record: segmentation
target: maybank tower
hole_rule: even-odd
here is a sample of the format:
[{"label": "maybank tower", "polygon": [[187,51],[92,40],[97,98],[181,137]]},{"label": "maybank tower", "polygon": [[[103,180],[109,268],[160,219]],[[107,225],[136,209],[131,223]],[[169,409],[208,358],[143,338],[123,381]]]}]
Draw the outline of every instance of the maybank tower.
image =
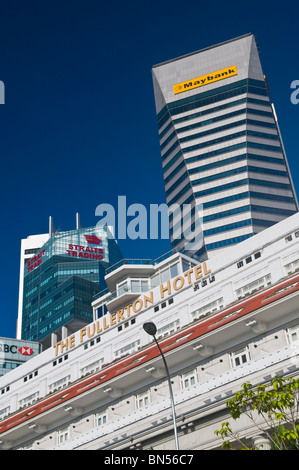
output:
[{"label": "maybank tower", "polygon": [[[251,33],[243,36],[154,66],[152,71],[167,205],[169,209],[169,226],[173,250],[188,251],[188,246],[194,247],[190,251],[204,259],[209,258],[224,249],[248,238],[298,211],[298,204],[278,125],[277,119],[261,64],[255,38]],[[182,211],[179,217],[175,216],[174,207],[189,207],[189,238],[195,232],[196,220],[200,222],[201,237],[198,237],[197,244],[187,243],[184,236]]]}]

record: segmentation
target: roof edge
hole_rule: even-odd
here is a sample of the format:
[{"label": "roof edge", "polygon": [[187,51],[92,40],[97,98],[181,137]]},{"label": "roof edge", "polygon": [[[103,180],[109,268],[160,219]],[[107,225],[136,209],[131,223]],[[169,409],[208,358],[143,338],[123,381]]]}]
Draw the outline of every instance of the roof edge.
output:
[{"label": "roof edge", "polygon": [[245,38],[245,37],[254,36],[253,33],[248,33],[243,35],[211,46],[195,51],[194,52],[183,55],[176,58],[165,61],[152,66],[152,69],[171,63],[196,54],[215,48],[235,41]]}]

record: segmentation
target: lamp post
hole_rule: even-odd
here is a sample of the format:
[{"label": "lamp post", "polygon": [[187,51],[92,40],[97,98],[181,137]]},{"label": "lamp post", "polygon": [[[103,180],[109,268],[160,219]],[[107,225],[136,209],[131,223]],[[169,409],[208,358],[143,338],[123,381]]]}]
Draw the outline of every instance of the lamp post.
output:
[{"label": "lamp post", "polygon": [[157,340],[155,336],[157,330],[156,325],[152,322],[147,322],[143,324],[144,331],[153,337],[161,355],[163,360],[166,371],[168,381],[171,404],[173,420],[174,432],[176,450],[179,450],[179,446],[177,430],[176,419],[175,408],[174,401],[170,376],[166,360]]}]

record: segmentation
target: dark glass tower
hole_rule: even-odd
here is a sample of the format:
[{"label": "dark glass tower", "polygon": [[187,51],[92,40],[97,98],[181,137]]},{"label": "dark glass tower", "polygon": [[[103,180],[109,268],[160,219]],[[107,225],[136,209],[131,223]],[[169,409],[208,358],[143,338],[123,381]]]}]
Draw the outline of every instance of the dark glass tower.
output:
[{"label": "dark glass tower", "polygon": [[94,295],[105,287],[104,281],[105,269],[114,264],[122,258],[119,248],[106,227],[92,227],[63,232],[56,232],[50,238],[34,255],[26,264],[24,272],[23,305],[21,324],[22,340],[39,341],[44,349],[49,347],[54,343],[68,336],[93,320],[91,304]]}]

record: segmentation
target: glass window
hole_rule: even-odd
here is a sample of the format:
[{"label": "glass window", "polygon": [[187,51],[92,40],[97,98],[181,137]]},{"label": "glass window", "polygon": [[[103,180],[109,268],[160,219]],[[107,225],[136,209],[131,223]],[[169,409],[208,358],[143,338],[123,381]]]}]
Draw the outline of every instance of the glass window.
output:
[{"label": "glass window", "polygon": [[63,443],[68,440],[70,436],[69,433],[69,428],[65,428],[59,431],[58,432],[58,442],[59,444]]},{"label": "glass window", "polygon": [[118,283],[117,290],[117,294],[120,295],[124,294],[124,293],[128,292],[128,290],[127,281],[123,282],[119,284]]},{"label": "glass window", "polygon": [[249,361],[250,359],[250,357],[249,352],[247,347],[245,347],[231,353],[230,355],[232,367],[236,367],[245,363]]},{"label": "glass window", "polygon": [[163,283],[170,279],[169,275],[170,276],[169,272],[169,268],[165,268],[167,269],[162,270],[160,274],[161,274],[161,283]]},{"label": "glass window", "polygon": [[181,376],[181,388],[184,389],[188,388],[194,385],[198,382],[196,369],[194,369],[186,373]]},{"label": "glass window", "polygon": [[147,391],[137,395],[136,398],[136,408],[139,409],[140,409],[149,405],[150,403],[150,390],[147,390]]},{"label": "glass window", "polygon": [[131,286],[132,292],[140,292],[140,281],[138,280],[131,280]]},{"label": "glass window", "polygon": [[286,329],[287,338],[290,345],[291,344],[292,344],[299,341],[299,324],[296,325]]},{"label": "glass window", "polygon": [[108,414],[107,410],[106,410],[102,412],[98,414],[97,413],[96,420],[96,426],[99,427],[103,426],[107,423],[108,419]]},{"label": "glass window", "polygon": [[152,288],[153,288],[159,285],[160,283],[160,277],[158,272],[157,274],[153,275],[155,276],[152,276],[151,280],[151,284]]},{"label": "glass window", "polygon": [[171,278],[173,278],[177,276],[178,274],[178,267],[179,263],[177,263],[170,266],[170,274]]}]

